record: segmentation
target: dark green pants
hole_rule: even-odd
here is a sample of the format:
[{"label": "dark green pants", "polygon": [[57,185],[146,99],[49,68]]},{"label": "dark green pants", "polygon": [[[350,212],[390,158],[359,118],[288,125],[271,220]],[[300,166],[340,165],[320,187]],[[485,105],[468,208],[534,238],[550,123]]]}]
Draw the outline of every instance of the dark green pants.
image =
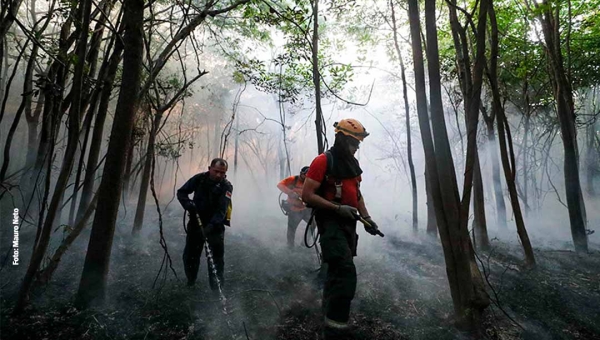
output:
[{"label": "dark green pants", "polygon": [[327,277],[324,287],[323,296],[323,309],[326,317],[331,320],[342,323],[348,322],[351,302],[355,295],[357,280],[355,266],[353,262],[353,256],[356,256],[356,249],[358,238],[356,234],[356,221],[342,219],[334,213],[325,212],[317,214],[317,223],[320,235],[320,244],[322,249],[323,261],[328,264]]},{"label": "dark green pants", "polygon": [[[200,263],[200,259],[204,246],[205,240],[197,222],[192,218],[188,223],[187,229],[186,243],[183,255],[183,259],[185,272],[189,284],[195,283]],[[224,283],[224,278],[223,274],[224,268],[224,226],[217,226],[206,235],[206,239],[211,250],[218,277],[222,288]],[[210,286],[212,290],[218,290],[216,280],[207,258],[207,263]]]},{"label": "dark green pants", "polygon": [[294,245],[295,236],[298,225],[303,220],[308,223],[311,215],[311,209],[305,209],[301,211],[291,211],[293,210],[288,211],[288,218],[287,239],[287,243],[289,247],[293,247]]}]

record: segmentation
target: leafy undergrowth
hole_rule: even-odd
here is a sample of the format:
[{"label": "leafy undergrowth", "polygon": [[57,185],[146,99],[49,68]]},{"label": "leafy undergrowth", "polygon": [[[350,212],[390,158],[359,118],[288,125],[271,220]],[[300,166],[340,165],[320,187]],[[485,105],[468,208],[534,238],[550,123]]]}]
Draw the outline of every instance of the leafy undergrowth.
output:
[{"label": "leafy undergrowth", "polygon": [[[225,304],[208,288],[206,262],[202,263],[197,286],[186,288],[181,261],[184,237],[180,222],[175,218],[165,223],[165,234],[177,279],[166,264],[160,273],[164,253],[158,242],[158,233],[150,230],[143,238],[149,241],[143,245],[131,245],[126,224],[117,233],[113,247],[107,301],[103,306],[78,311],[72,304],[80,277],[88,235],[83,235],[69,252],[49,285],[33,292],[31,305],[22,315],[10,315],[24,267],[7,273],[13,279],[2,286],[1,339],[263,339],[318,340],[321,332],[321,294],[316,279],[317,262],[314,250],[298,247],[291,252],[284,247],[285,227],[275,227],[278,222],[265,219],[264,224],[272,223],[278,235],[266,237],[251,233],[228,230],[226,237],[226,265]],[[355,262],[358,273],[357,295],[353,302],[350,339],[458,339],[477,338],[500,339],[600,339],[600,256],[597,251],[585,256],[565,251],[537,250],[538,269],[522,269],[519,249],[497,241],[492,242],[492,251],[477,254],[489,284],[488,290],[494,302],[483,317],[481,329],[477,335],[462,333],[453,324],[451,302],[441,248],[436,241],[388,235],[385,239],[374,238],[364,241],[361,234],[361,245]]]}]

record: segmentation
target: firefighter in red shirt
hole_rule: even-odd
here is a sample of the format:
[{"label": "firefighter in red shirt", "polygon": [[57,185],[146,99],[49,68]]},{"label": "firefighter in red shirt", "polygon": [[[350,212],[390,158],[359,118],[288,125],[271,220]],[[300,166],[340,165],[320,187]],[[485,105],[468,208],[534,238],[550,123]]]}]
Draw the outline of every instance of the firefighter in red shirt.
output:
[{"label": "firefighter in red shirt", "polygon": [[302,194],[303,201],[316,209],[315,216],[320,237],[323,258],[323,262],[327,264],[327,276],[323,293],[324,328],[323,332],[326,339],[337,339],[347,331],[351,301],[355,294],[357,279],[353,258],[356,254],[357,242],[356,226],[358,214],[366,221],[365,228],[368,233],[375,235],[379,232],[377,224],[371,219],[360,191],[362,169],[354,156],[364,138],[369,135],[361,123],[354,119],[344,119],[335,123],[335,141],[333,147],[314,159],[307,174]]},{"label": "firefighter in red shirt", "polygon": [[299,175],[287,177],[277,184],[278,189],[288,196],[285,206],[285,210],[287,213],[288,218],[287,239],[288,247],[293,248],[294,246],[294,241],[297,228],[299,224],[303,219],[307,223],[310,218],[311,212],[304,204],[301,199],[302,190],[309,167],[305,166],[301,170]]}]

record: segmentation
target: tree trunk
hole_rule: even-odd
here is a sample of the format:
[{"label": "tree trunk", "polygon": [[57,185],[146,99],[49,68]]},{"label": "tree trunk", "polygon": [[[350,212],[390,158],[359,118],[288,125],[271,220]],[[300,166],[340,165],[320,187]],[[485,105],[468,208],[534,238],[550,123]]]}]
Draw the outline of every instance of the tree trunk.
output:
[{"label": "tree trunk", "polygon": [[80,116],[80,97],[76,94],[81,94],[83,87],[83,77],[85,60],[85,56],[87,49],[87,36],[90,19],[91,4],[91,0],[85,0],[80,2],[78,10],[78,18],[81,18],[81,27],[78,47],[77,49],[78,61],[75,66],[75,71],[73,81],[73,86],[76,95],[69,111],[68,141],[61,168],[40,236],[38,244],[33,254],[23,282],[20,290],[17,303],[15,307],[15,312],[21,312],[27,302],[30,289],[34,278],[45,255],[46,250],[50,240],[50,236],[55,218],[58,214],[58,209],[67,185],[73,164],[79,134]]},{"label": "tree trunk", "polygon": [[[536,263],[532,247],[524,223],[515,182],[515,170],[514,156],[511,151],[512,167],[509,158],[506,143],[513,144],[507,130],[508,128],[508,123],[504,114],[503,109],[500,105],[499,99],[494,98],[494,106],[497,111],[498,123],[498,132],[500,147],[501,158],[508,190],[509,190],[509,196],[514,216],[518,234],[525,253],[525,262],[528,267],[534,267]],[[494,97],[499,97],[499,94],[495,94]]]},{"label": "tree trunk", "polygon": [[405,68],[401,52],[398,41],[397,32],[395,13],[393,1],[390,0],[390,4],[392,19],[394,43],[399,60],[401,69],[401,74],[403,86],[403,95],[405,110],[405,120],[407,139],[407,155],[410,173],[412,198],[412,224],[414,233],[418,230],[418,202],[416,178],[412,153],[412,145],[410,119],[410,108],[407,93],[407,86],[405,72]]},{"label": "tree trunk", "polygon": [[162,118],[163,112],[156,112],[153,119],[149,135],[147,150],[145,157],[145,161],[143,170],[138,200],[132,233],[135,236],[139,235],[143,225],[147,194],[150,181],[150,174],[154,157],[154,154],[156,137]]},{"label": "tree trunk", "polygon": [[[278,144],[278,154],[279,162],[278,160],[279,166],[279,178],[280,180],[286,177],[285,174],[286,174],[285,167],[285,159],[284,152],[282,148],[283,140],[281,140]],[[282,130],[282,135],[283,133],[283,128]]]},{"label": "tree trunk", "polygon": [[498,228],[503,230],[507,229],[506,212],[506,208],[500,176],[500,167],[495,135],[494,123],[495,117],[491,120],[486,122],[490,158],[492,165],[492,177],[494,189],[494,194],[496,206]]},{"label": "tree trunk", "polygon": [[81,219],[78,220],[76,224],[74,224],[72,229],[67,237],[63,239],[60,245],[56,250],[54,254],[49,261],[47,266],[41,270],[34,283],[33,286],[45,284],[49,282],[62,257],[80,234],[85,227],[87,222],[91,216],[95,209],[98,197],[98,194],[95,194],[94,197],[88,206]]},{"label": "tree trunk", "polygon": [[[120,39],[116,39],[115,48],[106,67],[106,77],[102,78],[100,101],[92,135],[92,141],[89,152],[86,171],[79,205],[78,209],[77,220],[80,220],[87,209],[92,196],[95,181],[94,178],[102,144],[104,127],[114,83],[117,71],[122,58],[123,46]],[[100,74],[104,73],[101,69]]]},{"label": "tree trunk", "polygon": [[[236,130],[235,128],[236,133],[235,138],[234,157],[234,175],[237,175],[238,163],[239,142],[239,136],[240,132],[239,127],[239,122],[240,118],[237,114],[235,118],[236,122]],[[192,139],[193,141],[193,136]]]},{"label": "tree trunk", "polygon": [[[586,186],[587,186],[586,190],[589,196],[593,198],[598,197],[598,191],[596,190],[594,180],[595,176],[600,175],[600,138],[597,137],[598,116],[596,116],[589,124],[586,130]],[[589,107],[595,108],[599,106],[598,99],[596,95],[597,88],[594,88],[591,93],[591,97],[589,101]]]},{"label": "tree trunk", "polygon": [[222,113],[219,113],[220,115],[214,125],[213,145],[212,156],[211,154],[211,159],[215,158],[220,157],[220,149],[219,151],[220,145],[221,124],[222,120]]},{"label": "tree trunk", "polygon": [[71,200],[71,204],[69,212],[69,220],[68,225],[73,226],[75,222],[75,216],[80,185],[81,177],[85,167],[84,161],[89,139],[89,136],[91,128],[91,123],[96,110],[95,111],[96,106],[97,97],[92,99],[92,105],[87,114],[82,128],[86,130],[83,136],[80,135],[80,139],[79,143],[82,145],[80,151],[78,152],[79,156],[78,155],[79,160],[76,174],[75,179],[73,183],[73,187]]},{"label": "tree trunk", "polygon": [[522,146],[522,169],[523,179],[522,198],[525,208],[525,216],[530,212],[528,201],[528,179],[529,173],[527,165],[528,147],[528,139],[530,131],[530,124],[531,114],[530,110],[528,89],[527,80],[525,80],[524,86],[525,110],[524,134]]},{"label": "tree trunk", "polygon": [[[28,139],[26,161],[25,165],[26,171],[22,176],[21,187],[24,189],[25,197],[28,197],[31,186],[29,175],[33,167],[35,160],[35,155],[38,144],[38,137],[37,129],[42,111],[45,96],[45,92],[41,88],[39,96],[35,109],[32,112],[31,104],[27,105],[25,109],[25,116],[28,127]],[[32,22],[37,23],[36,0],[31,0],[29,10]],[[36,59],[39,48],[36,44],[32,50],[31,59]],[[48,20],[39,32],[43,32],[50,20]],[[51,7],[47,17],[51,17],[51,12],[55,9]]]},{"label": "tree trunk", "polygon": [[[4,95],[7,84],[7,79],[4,71],[8,66],[8,54],[3,51],[8,50],[6,38],[2,40],[4,41],[0,41],[0,103],[4,102]],[[3,119],[0,119],[0,123],[1,121]]]},{"label": "tree trunk", "polygon": [[[532,267],[536,264],[534,255],[530,241],[524,223],[519,201],[515,182],[516,174],[516,165],[508,123],[501,103],[497,75],[498,39],[498,30],[493,2],[489,9],[491,36],[490,70],[489,75],[493,99],[492,108],[493,114],[497,119],[498,135],[500,147],[500,152],[502,164],[507,185],[511,204],[519,237],[525,253],[525,259],[526,265]],[[510,149],[510,162],[507,150],[507,143]]]},{"label": "tree trunk", "polygon": [[[14,135],[19,124],[23,113],[27,107],[31,107],[31,100],[33,87],[32,79],[33,81],[33,69],[35,62],[38,48],[35,46],[32,51],[31,57],[27,64],[23,86],[23,93],[21,103],[16,112],[14,118],[7,135],[4,147],[4,152],[2,166],[0,170],[0,183],[4,182],[10,161],[10,151]],[[22,49],[20,59],[25,52],[25,47]],[[18,68],[18,62],[16,62],[14,68]],[[24,46],[28,44],[29,40],[28,38]],[[3,104],[2,110],[4,110],[4,106]]]},{"label": "tree trunk", "polygon": [[[132,168],[135,150],[135,142],[132,140],[127,151],[127,157],[124,174],[123,196],[126,203],[130,199],[131,193],[134,189],[135,179],[136,175],[134,176],[134,172],[138,171],[137,164]],[[144,157],[138,160],[138,164],[142,164]],[[132,182],[132,177],[135,177]]]},{"label": "tree trunk", "polygon": [[[79,195],[80,182],[84,169],[84,165],[85,155],[88,148],[89,139],[92,121],[97,112],[98,106],[98,102],[101,92],[101,86],[94,88],[92,92],[92,86],[86,86],[84,93],[84,98],[82,101],[82,113],[86,108],[88,112],[84,123],[85,135],[81,137],[81,142],[82,146],[79,158],[79,164],[73,188],[73,192],[69,216],[69,225],[74,225],[75,221],[78,193]],[[100,45],[108,17],[105,15],[101,15],[97,22],[93,31],[94,32],[90,40],[90,46],[86,60],[89,66],[86,72],[86,78],[91,79],[95,76],[97,65],[97,61],[100,50]],[[105,52],[105,58],[100,71],[97,81],[102,83],[106,75],[106,71],[109,60],[108,56],[116,40],[116,35],[113,36]],[[110,13],[114,4],[114,0],[104,2],[103,13]],[[89,203],[85,201],[85,206]]]},{"label": "tree trunk", "polygon": [[312,76],[315,89],[316,120],[315,118],[318,147],[318,154],[325,152],[325,147],[323,139],[323,119],[321,103],[320,78],[318,52],[318,45],[319,39],[318,30],[319,26],[318,21],[319,18],[318,11],[319,0],[313,0],[313,25],[312,48]]},{"label": "tree trunk", "polygon": [[[8,53],[8,51],[4,49],[7,48],[6,37],[18,13],[19,8],[23,0],[9,0],[7,1],[2,1],[3,7],[0,11],[0,61],[3,60]],[[3,65],[1,61],[0,63],[0,79],[3,80],[5,79]]]},{"label": "tree trunk", "polygon": [[487,226],[484,205],[485,207],[484,198],[484,191],[478,152],[477,152],[474,168],[473,191],[474,221],[473,226],[475,238],[475,249],[480,249],[486,251],[490,249],[490,243],[487,230]]},{"label": "tree trunk", "polygon": [[458,194],[458,188],[443,115],[439,69],[439,59],[437,43],[437,31],[435,25],[435,1],[427,0],[426,7],[427,49],[430,85],[433,136],[427,113],[427,106],[422,47],[419,32],[420,25],[418,4],[417,0],[409,0],[409,19],[413,53],[413,62],[415,70],[415,87],[417,96],[417,108],[422,141],[424,147],[426,162],[426,168],[436,213],[436,219],[443,248],[448,278],[456,316],[460,323],[469,328],[475,328],[475,321],[483,308],[487,306],[486,302],[478,300],[476,283],[471,272],[472,268],[470,263],[471,249],[469,236],[467,230],[460,221],[460,200]]},{"label": "tree trunk", "polygon": [[563,144],[564,158],[564,172],[566,195],[572,236],[576,252],[585,253],[589,250],[586,229],[586,215],[579,174],[579,158],[577,144],[575,122],[575,114],[571,84],[564,67],[560,41],[559,16],[552,13],[554,9],[558,14],[560,4],[551,5],[545,0],[541,4],[535,3],[536,8],[540,9],[540,5],[546,6],[540,10],[538,17],[542,25],[542,29],[546,46],[547,58],[553,79],[554,93]]},{"label": "tree trunk", "polygon": [[426,226],[427,233],[430,237],[435,238],[438,234],[438,230],[436,222],[436,215],[433,198],[429,182],[432,180],[428,178],[427,170],[425,172],[425,181],[427,200],[427,228]]},{"label": "tree trunk", "polygon": [[[62,114],[60,109],[63,99],[66,77],[70,63],[67,59],[68,52],[74,41],[69,36],[71,29],[74,14],[72,12],[76,11],[76,6],[71,5],[69,14],[65,22],[60,28],[59,49],[57,60],[49,67],[48,76],[44,80],[45,97],[42,122],[42,131],[40,135],[39,143],[32,175],[36,177],[41,177],[49,174],[44,174],[44,165],[48,159],[53,157],[52,153],[48,151],[52,149],[57,137]],[[42,197],[46,194],[42,192]]]},{"label": "tree trunk", "polygon": [[124,44],[125,45],[122,82],[110,139],[107,154],[107,159],[98,193],[99,199],[92,227],[90,239],[76,301],[79,306],[87,306],[96,299],[104,300],[111,251],[122,186],[123,172],[126,160],[126,155],[131,138],[136,109],[138,103],[142,61],[143,57],[143,36],[144,0],[129,0],[124,2],[125,15],[123,17],[125,27]]},{"label": "tree trunk", "polygon": [[32,113],[31,110],[26,108],[26,119],[28,126],[28,139],[27,148],[26,163],[25,167],[30,171],[34,165],[37,148],[39,144],[39,136],[38,131],[39,119],[41,115],[45,100],[45,91],[42,89],[40,89],[38,100],[35,108]]},{"label": "tree trunk", "polygon": [[[449,14],[453,40],[457,58],[456,62],[459,72],[459,82],[464,101],[465,123],[467,138],[467,148],[465,164],[464,183],[461,207],[460,223],[468,223],[469,207],[471,199],[471,192],[474,188],[473,202],[475,219],[474,224],[476,244],[485,249],[489,246],[483,192],[483,184],[477,146],[477,131],[481,101],[481,92],[483,72],[485,61],[485,41],[486,11],[479,15],[476,34],[477,49],[475,53],[475,60],[472,70],[468,43],[465,28],[461,26],[456,13],[456,0],[449,5]],[[480,6],[488,6],[487,1]]]}]

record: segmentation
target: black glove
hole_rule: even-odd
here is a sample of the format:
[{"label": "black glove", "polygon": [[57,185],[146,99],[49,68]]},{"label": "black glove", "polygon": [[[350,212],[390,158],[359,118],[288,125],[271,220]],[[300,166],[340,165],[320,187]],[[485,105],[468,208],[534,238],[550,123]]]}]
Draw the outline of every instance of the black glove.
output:
[{"label": "black glove", "polygon": [[335,210],[341,217],[352,220],[356,220],[358,216],[358,212],[357,212],[356,208],[346,205],[338,205],[337,209]]},{"label": "black glove", "polygon": [[364,224],[365,229],[369,234],[373,235],[377,235],[380,233],[379,230],[378,225],[370,218],[372,217],[367,217],[363,219],[370,225]]}]

